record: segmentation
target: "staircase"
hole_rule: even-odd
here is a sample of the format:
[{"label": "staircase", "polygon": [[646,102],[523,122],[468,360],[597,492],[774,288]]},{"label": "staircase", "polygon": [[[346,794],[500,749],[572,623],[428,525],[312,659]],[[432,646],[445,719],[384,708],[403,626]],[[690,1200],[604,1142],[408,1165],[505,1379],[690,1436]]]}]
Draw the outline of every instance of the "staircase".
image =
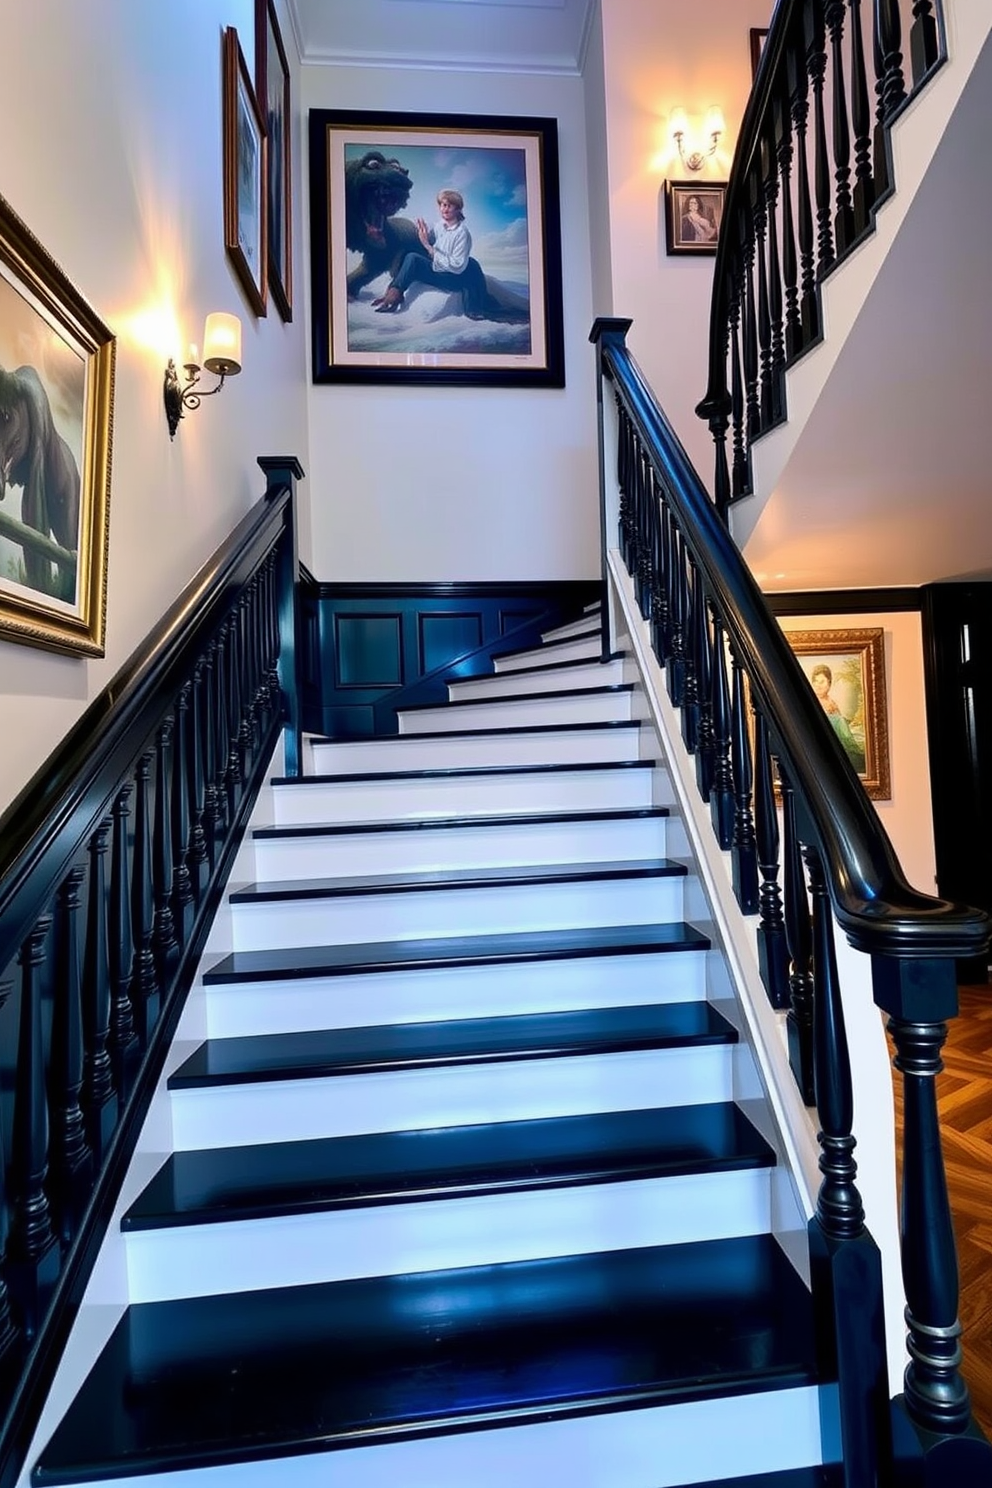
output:
[{"label": "staircase", "polygon": [[402,1485],[406,1488],[658,1488],[707,1482],[787,1488],[840,1482],[829,1427],[823,1426],[809,1289],[772,1232],[804,1225],[786,1175],[776,1171],[776,1130],[755,1099],[756,1071],[707,935],[684,918],[703,899],[624,658],[601,662],[599,618],[590,611],[531,651],[498,657],[494,676],[452,683],[449,704],[402,713],[399,738],[312,745],[312,775],[271,783],[242,856],[252,882],[231,889],[186,1016],[167,1081],[173,1151],[124,1208],[115,1244],[126,1251],[127,1306],[78,1390],[34,1462],[29,1480],[38,1485],[165,1482],[173,1488]]}]

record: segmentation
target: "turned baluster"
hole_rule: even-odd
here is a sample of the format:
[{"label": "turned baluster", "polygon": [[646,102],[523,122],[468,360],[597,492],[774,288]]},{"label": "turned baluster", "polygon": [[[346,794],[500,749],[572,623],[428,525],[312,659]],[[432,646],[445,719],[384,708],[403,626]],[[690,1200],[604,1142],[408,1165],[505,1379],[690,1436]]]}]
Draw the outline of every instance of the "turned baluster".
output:
[{"label": "turned baluster", "polygon": [[876,120],[873,145],[874,173],[877,201],[893,186],[888,131],[895,114],[906,97],[903,67],[900,0],[873,0],[873,52],[876,75]]},{"label": "turned baluster", "polygon": [[671,612],[671,649],[666,668],[667,687],[672,704],[677,708],[681,708],[684,696],[686,659],[686,634],[687,602],[685,580],[685,565],[681,537],[670,512],[668,512],[670,535],[669,555],[671,565],[669,573],[669,589]]},{"label": "turned baluster", "polygon": [[181,947],[187,943],[192,925],[195,906],[192,880],[188,864],[189,834],[189,703],[190,683],[186,682],[180,689],[176,699],[172,743],[171,822],[171,841],[173,860],[172,885],[172,909],[175,934]]},{"label": "turned baluster", "polygon": [[784,411],[784,389],[783,382],[785,366],[784,320],[782,270],[780,262],[778,224],[778,203],[780,184],[776,168],[777,157],[770,141],[765,141],[761,149],[764,162],[764,193],[767,218],[769,315],[771,334],[770,357],[770,416],[773,423],[780,421]]},{"label": "turned baluster", "polygon": [[744,387],[741,356],[741,319],[742,287],[739,286],[731,302],[730,315],[731,416],[732,428],[732,490],[735,499],[750,490],[750,475],[745,443],[744,408]]},{"label": "turned baluster", "polygon": [[179,953],[172,907],[173,879],[173,854],[169,792],[170,772],[169,766],[172,719],[168,716],[160,726],[157,733],[154,841],[153,847],[154,905],[153,945],[164,991],[168,988]]},{"label": "turned baluster", "polygon": [[648,545],[648,510],[647,491],[649,484],[649,469],[643,448],[638,441],[635,481],[635,521],[637,536],[637,549],[634,575],[635,591],[639,608],[644,621],[650,621],[651,588],[650,583],[650,555]]},{"label": "turned baluster", "polygon": [[[9,1371],[19,1355],[21,1340],[20,1331],[12,1316],[10,1295],[6,1281],[9,1222],[8,1199],[3,1137],[0,1129],[0,1382],[6,1382]],[[0,1010],[6,1003],[12,990],[13,982],[0,980]]]},{"label": "turned baluster", "polygon": [[[81,969],[80,965],[78,919],[81,885],[85,875],[83,867],[73,868],[60,889],[56,925],[54,997],[52,1019],[50,1076],[53,1133],[52,1144],[52,1200],[62,1244],[68,1244],[75,1233],[94,1179],[93,1156],[86,1139],[85,1122],[80,1100],[84,1078],[84,1046]],[[0,1302],[0,1355],[2,1351],[2,1306]]]},{"label": "turned baluster", "polygon": [[238,742],[242,773],[242,780],[246,778],[255,746],[254,693],[250,678],[251,624],[250,614],[251,588],[250,582],[243,591],[234,612],[237,622],[239,666],[238,689]]},{"label": "turned baluster", "polygon": [[49,1130],[41,999],[41,970],[47,960],[45,946],[52,922],[50,916],[41,917],[23,944],[18,959],[22,969],[22,980],[10,1171],[11,1222],[9,1252],[8,1281],[22,1319],[26,1338],[33,1339],[59,1273],[60,1255],[45,1187],[49,1160]]},{"label": "turned baluster", "polygon": [[216,702],[219,685],[217,678],[218,656],[218,643],[215,638],[208,645],[204,660],[203,720],[203,754],[205,781],[204,794],[204,830],[211,868],[216,865],[223,823],[221,798],[218,786],[219,764],[219,748],[217,734],[217,722],[218,716]]},{"label": "turned baluster", "polygon": [[204,781],[204,748],[205,728],[203,716],[209,693],[206,658],[202,656],[195,666],[190,691],[188,766],[188,785],[191,822],[187,860],[194,896],[198,904],[202,901],[208,880],[210,864],[205,822],[206,810],[206,791]]},{"label": "turned baluster", "polygon": [[704,802],[709,801],[714,779],[714,739],[712,683],[712,639],[710,631],[709,608],[701,577],[697,572],[694,614],[694,650],[696,659],[699,714],[695,760],[697,787]]},{"label": "turned baluster", "polygon": [[782,276],[785,300],[784,319],[784,358],[790,363],[802,351],[802,330],[799,306],[799,271],[793,211],[793,191],[792,178],[793,144],[789,98],[780,96],[774,101],[776,150],[781,181],[782,221]]},{"label": "turned baluster", "polygon": [[104,864],[112,822],[108,818],[95,831],[89,843],[90,861],[83,985],[84,1055],[84,1106],[88,1139],[98,1167],[105,1154],[118,1119],[118,1100],[108,1048],[110,1025],[110,982],[107,923],[108,909]]},{"label": "turned baluster", "polygon": [[267,657],[266,661],[269,697],[273,705],[281,709],[282,699],[278,670],[278,663],[280,650],[278,576],[276,564],[278,554],[274,551],[269,556],[268,563],[269,593]]},{"label": "turned baluster", "polygon": [[726,649],[721,619],[714,613],[712,626],[711,681],[713,741],[713,782],[710,797],[711,820],[720,848],[730,850],[733,839],[734,817],[734,797],[731,752],[731,710],[726,668]]},{"label": "turned baluster", "polygon": [[153,946],[154,912],[152,859],[152,835],[148,796],[148,791],[153,754],[149,750],[139,758],[135,768],[134,846],[132,865],[131,906],[132,928],[135,946],[132,974],[131,993],[136,1023],[141,1043],[145,1046],[159,1015],[161,994]]},{"label": "turned baluster", "polygon": [[755,226],[755,273],[757,289],[757,327],[760,362],[760,431],[767,429],[774,421],[771,327],[766,256],[768,217],[762,181],[757,175],[751,179],[752,197],[752,213]]},{"label": "turned baluster", "polygon": [[698,574],[686,550],[684,555],[685,651],[685,663],[681,717],[681,733],[686,749],[691,753],[695,752],[698,742],[699,710],[698,673],[696,653],[696,641],[698,633],[696,614],[696,604],[701,598],[701,587]]},{"label": "turned baluster", "polygon": [[805,1105],[815,1105],[815,1091],[813,1057],[813,1007],[814,993],[811,925],[801,849],[797,834],[795,797],[787,776],[780,769],[783,806],[784,846],[783,851],[785,929],[790,961],[789,987],[790,1007],[787,1016],[787,1039],[790,1065]]},{"label": "turned baluster", "polygon": [[839,258],[845,255],[854,241],[854,217],[850,181],[850,135],[843,50],[843,36],[846,13],[845,0],[826,0],[825,19],[830,38],[832,63],[831,77],[833,150],[836,181],[834,226],[836,253]]},{"label": "turned baluster", "polygon": [[747,441],[748,450],[761,431],[759,388],[759,366],[757,318],[754,283],[755,240],[752,221],[748,215],[745,231],[742,256],[744,265],[743,362],[745,393]]},{"label": "turned baluster", "polygon": [[755,711],[754,797],[755,829],[758,864],[760,871],[758,946],[759,970],[770,1003],[777,1010],[790,1006],[788,953],[780,887],[778,883],[780,839],[767,725],[761,711]]},{"label": "turned baluster", "polygon": [[115,1081],[122,1100],[126,1100],[131,1090],[139,1054],[131,996],[131,980],[134,949],[131,914],[127,843],[130,812],[128,803],[131,787],[129,782],[117,793],[112,810],[109,958],[111,995],[110,1052]]},{"label": "turned baluster", "polygon": [[656,602],[658,611],[661,648],[657,651],[658,661],[665,667],[672,652],[672,620],[671,577],[672,569],[671,546],[672,533],[667,504],[660,483],[654,477],[653,486],[657,510],[658,536],[658,565]]},{"label": "turned baluster", "polygon": [[797,224],[800,255],[800,294],[801,350],[805,350],[820,337],[820,318],[815,269],[815,239],[807,154],[808,140],[809,91],[805,49],[794,42],[788,52],[791,110],[796,139],[795,161],[796,170]]},{"label": "turned baluster", "polygon": [[753,773],[744,672],[737,657],[732,651],[731,658],[733,676],[731,733],[734,809],[733,831],[731,848],[732,880],[735,896],[743,914],[757,913],[759,905],[756,840],[752,806]]},{"label": "turned baluster", "polygon": [[849,0],[851,33],[851,104],[854,133],[855,180],[853,200],[855,236],[859,236],[869,226],[874,198],[874,183],[871,160],[871,117],[868,84],[862,31],[861,0]]},{"label": "turned baluster", "polygon": [[618,396],[617,401],[618,422],[617,427],[617,479],[619,500],[618,511],[618,542],[620,553],[628,572],[631,572],[632,557],[634,549],[632,497],[631,485],[632,467],[632,430],[630,420]]},{"label": "turned baluster", "polygon": [[814,181],[816,210],[818,255],[817,274],[819,279],[823,278],[835,260],[833,237],[831,183],[824,100],[824,85],[827,61],[825,28],[822,0],[806,0],[805,10],[807,49],[807,72],[812,84],[814,125]]},{"label": "turned baluster", "polygon": [[937,25],[932,0],[914,0],[913,11],[913,22],[910,35],[910,50],[912,73],[914,87],[918,86],[938,60],[939,48]]}]

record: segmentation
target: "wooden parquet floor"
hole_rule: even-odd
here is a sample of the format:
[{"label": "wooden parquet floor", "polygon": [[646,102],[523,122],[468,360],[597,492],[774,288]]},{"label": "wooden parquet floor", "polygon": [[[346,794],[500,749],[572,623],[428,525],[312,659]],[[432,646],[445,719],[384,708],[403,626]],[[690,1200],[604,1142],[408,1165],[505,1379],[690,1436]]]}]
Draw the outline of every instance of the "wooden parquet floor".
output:
[{"label": "wooden parquet floor", "polygon": [[[964,1330],[964,1373],[971,1392],[974,1415],[988,1436],[992,1437],[992,986],[960,988],[960,1015],[951,1023],[943,1055],[945,1069],[938,1079],[938,1102],[947,1179],[957,1241],[960,1279],[960,1315]],[[895,1079],[897,1127],[901,1135],[901,1077]]]}]

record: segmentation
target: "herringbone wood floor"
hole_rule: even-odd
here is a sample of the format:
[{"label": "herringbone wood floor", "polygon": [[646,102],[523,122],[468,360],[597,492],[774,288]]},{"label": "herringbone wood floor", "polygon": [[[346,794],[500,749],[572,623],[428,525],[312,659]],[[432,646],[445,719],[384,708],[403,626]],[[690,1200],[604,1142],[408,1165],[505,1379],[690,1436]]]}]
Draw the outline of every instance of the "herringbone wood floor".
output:
[{"label": "herringbone wood floor", "polygon": [[[938,1079],[938,1104],[947,1177],[957,1241],[961,1288],[960,1315],[964,1330],[964,1372],[971,1391],[974,1415],[987,1434],[992,1438],[992,986],[961,988],[959,1017],[951,1022],[943,1056],[945,1069]],[[901,1077],[895,1078],[897,1122],[901,1132]]]}]

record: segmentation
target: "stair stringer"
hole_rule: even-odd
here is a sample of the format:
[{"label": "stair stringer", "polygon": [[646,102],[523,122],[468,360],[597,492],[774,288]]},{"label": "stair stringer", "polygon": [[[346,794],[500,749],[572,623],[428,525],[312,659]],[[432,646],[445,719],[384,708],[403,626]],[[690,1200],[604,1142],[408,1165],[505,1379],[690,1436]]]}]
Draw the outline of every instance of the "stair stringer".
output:
[{"label": "stair stringer", "polygon": [[[690,863],[698,902],[687,900],[686,917],[710,936],[713,946],[707,959],[708,996],[741,1035],[735,1065],[735,1098],[778,1155],[779,1167],[773,1194],[773,1229],[780,1244],[800,1274],[809,1279],[806,1224],[814,1212],[820,1180],[816,1112],[804,1106],[789,1065],[785,1014],[771,1008],[760,977],[757,948],[757,917],[742,916],[734,896],[729,852],[721,851],[713,833],[708,806],[699,797],[693,760],[682,743],[679,715],[669,700],[663,672],[652,649],[648,626],[641,617],[629,575],[617,549],[608,552],[610,631],[613,646],[625,651],[645,736],[653,731],[666,764],[685,842],[672,839],[671,857]],[[838,932],[835,941],[852,1067],[859,1185],[869,1229],[881,1252],[890,1394],[900,1393],[906,1360],[903,1291],[897,1217],[894,1116],[890,1065],[882,1017],[873,1000],[868,957],[856,953]]]},{"label": "stair stringer", "polygon": [[[822,339],[785,372],[787,418],[755,440],[751,450],[752,494],[732,504],[729,523],[736,543],[757,569],[766,561],[765,547],[779,541],[789,506],[800,488],[788,470],[807,425],[815,417],[818,401],[828,389],[842,352],[923,185],[992,29],[987,9],[971,0],[945,0],[943,11],[948,56],[897,117],[890,128],[894,189],[874,214],[873,227],[850,254],[834,266],[819,286],[823,331]],[[767,526],[769,537],[764,543],[757,529]],[[804,580],[798,587],[824,587]]]}]

